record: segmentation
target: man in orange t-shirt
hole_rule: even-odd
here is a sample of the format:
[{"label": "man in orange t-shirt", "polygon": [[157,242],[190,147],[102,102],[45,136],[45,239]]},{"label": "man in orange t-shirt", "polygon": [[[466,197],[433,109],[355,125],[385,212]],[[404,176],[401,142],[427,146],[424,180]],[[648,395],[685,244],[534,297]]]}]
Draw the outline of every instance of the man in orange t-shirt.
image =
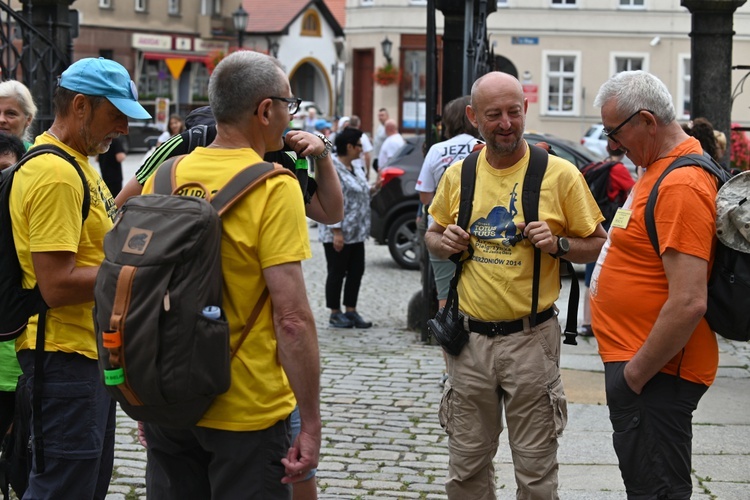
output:
[{"label": "man in orange t-shirt", "polygon": [[615,217],[592,278],[591,289],[592,324],[604,364],[607,400],[614,432],[613,439],[628,497],[689,498],[692,492],[691,469],[692,412],[715,377],[718,365],[718,348],[716,338],[704,317],[707,301],[707,282],[715,246],[715,215],[716,180],[701,168],[680,168],[669,174],[661,184],[654,213],[659,242],[660,256],[653,250],[645,226],[645,205],[656,179],[679,156],[702,152],[699,142],[685,134],[675,119],[673,100],[665,85],[654,76],[641,71],[619,73],[603,84],[596,98],[610,144],[624,149],[634,164],[645,166],[645,174],[639,179],[624,206]]}]

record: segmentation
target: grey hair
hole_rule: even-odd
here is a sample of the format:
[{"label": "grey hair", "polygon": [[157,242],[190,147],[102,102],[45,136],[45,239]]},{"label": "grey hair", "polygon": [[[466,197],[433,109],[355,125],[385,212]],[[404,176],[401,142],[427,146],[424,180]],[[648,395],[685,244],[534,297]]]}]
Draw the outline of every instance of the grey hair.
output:
[{"label": "grey hair", "polygon": [[677,118],[672,97],[664,83],[651,73],[640,71],[626,71],[615,74],[601,86],[594,101],[594,106],[601,107],[611,100],[615,99],[617,111],[625,115],[634,113],[641,109],[651,110],[661,124],[669,124]]},{"label": "grey hair", "polygon": [[[16,80],[9,80],[0,83],[0,98],[15,98],[24,114],[33,120],[37,112],[37,108],[29,90],[24,84]],[[30,126],[24,129],[24,135],[21,139],[31,142]]]},{"label": "grey hair", "polygon": [[241,50],[233,53],[221,60],[210,77],[208,91],[210,105],[217,123],[237,124],[246,119],[248,115],[256,112],[258,104],[264,99],[274,96],[279,96],[286,84],[284,69],[277,59],[257,52],[246,50]]}]

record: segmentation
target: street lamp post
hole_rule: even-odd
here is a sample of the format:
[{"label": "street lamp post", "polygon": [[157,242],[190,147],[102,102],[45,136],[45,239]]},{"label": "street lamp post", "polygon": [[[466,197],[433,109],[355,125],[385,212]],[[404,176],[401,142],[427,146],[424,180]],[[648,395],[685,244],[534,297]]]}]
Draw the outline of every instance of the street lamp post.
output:
[{"label": "street lamp post", "polygon": [[244,9],[241,3],[237,9],[232,14],[233,21],[236,32],[237,30],[238,42],[238,47],[242,49],[244,35],[247,25],[249,14]]},{"label": "street lamp post", "polygon": [[392,64],[391,63],[391,56],[392,42],[388,39],[387,35],[386,38],[381,42],[381,46],[383,53],[388,65]]}]

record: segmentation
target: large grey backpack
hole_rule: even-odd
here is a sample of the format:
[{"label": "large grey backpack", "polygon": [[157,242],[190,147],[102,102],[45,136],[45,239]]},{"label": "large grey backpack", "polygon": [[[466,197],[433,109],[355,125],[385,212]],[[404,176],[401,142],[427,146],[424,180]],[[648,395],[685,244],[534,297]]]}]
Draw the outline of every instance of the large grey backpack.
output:
[{"label": "large grey backpack", "polygon": [[208,201],[202,198],[175,194],[197,188],[208,194],[204,185],[190,183],[175,187],[175,170],[182,156],[163,163],[155,174],[154,193],[130,198],[119,211],[114,225],[103,241],[105,257],[96,279],[94,317],[96,329],[100,373],[109,393],[133,419],[171,427],[189,427],[198,422],[216,396],[227,391],[230,385],[230,360],[248,333],[268,297],[268,289],[264,290],[247,322],[239,343],[231,347],[229,341],[229,326],[222,311],[221,224],[220,216],[244,195],[271,176],[294,175],[278,164],[258,163],[242,170]]}]

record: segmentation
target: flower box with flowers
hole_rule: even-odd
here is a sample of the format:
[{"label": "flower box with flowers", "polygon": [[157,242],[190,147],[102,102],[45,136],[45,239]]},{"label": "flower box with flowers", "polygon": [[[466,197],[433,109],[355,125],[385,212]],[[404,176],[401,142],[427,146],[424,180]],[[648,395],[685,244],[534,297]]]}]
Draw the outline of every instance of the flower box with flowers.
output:
[{"label": "flower box with flowers", "polygon": [[391,85],[397,83],[400,79],[400,71],[396,68],[390,64],[388,64],[379,68],[378,68],[374,75],[374,79],[377,84],[383,86]]}]

